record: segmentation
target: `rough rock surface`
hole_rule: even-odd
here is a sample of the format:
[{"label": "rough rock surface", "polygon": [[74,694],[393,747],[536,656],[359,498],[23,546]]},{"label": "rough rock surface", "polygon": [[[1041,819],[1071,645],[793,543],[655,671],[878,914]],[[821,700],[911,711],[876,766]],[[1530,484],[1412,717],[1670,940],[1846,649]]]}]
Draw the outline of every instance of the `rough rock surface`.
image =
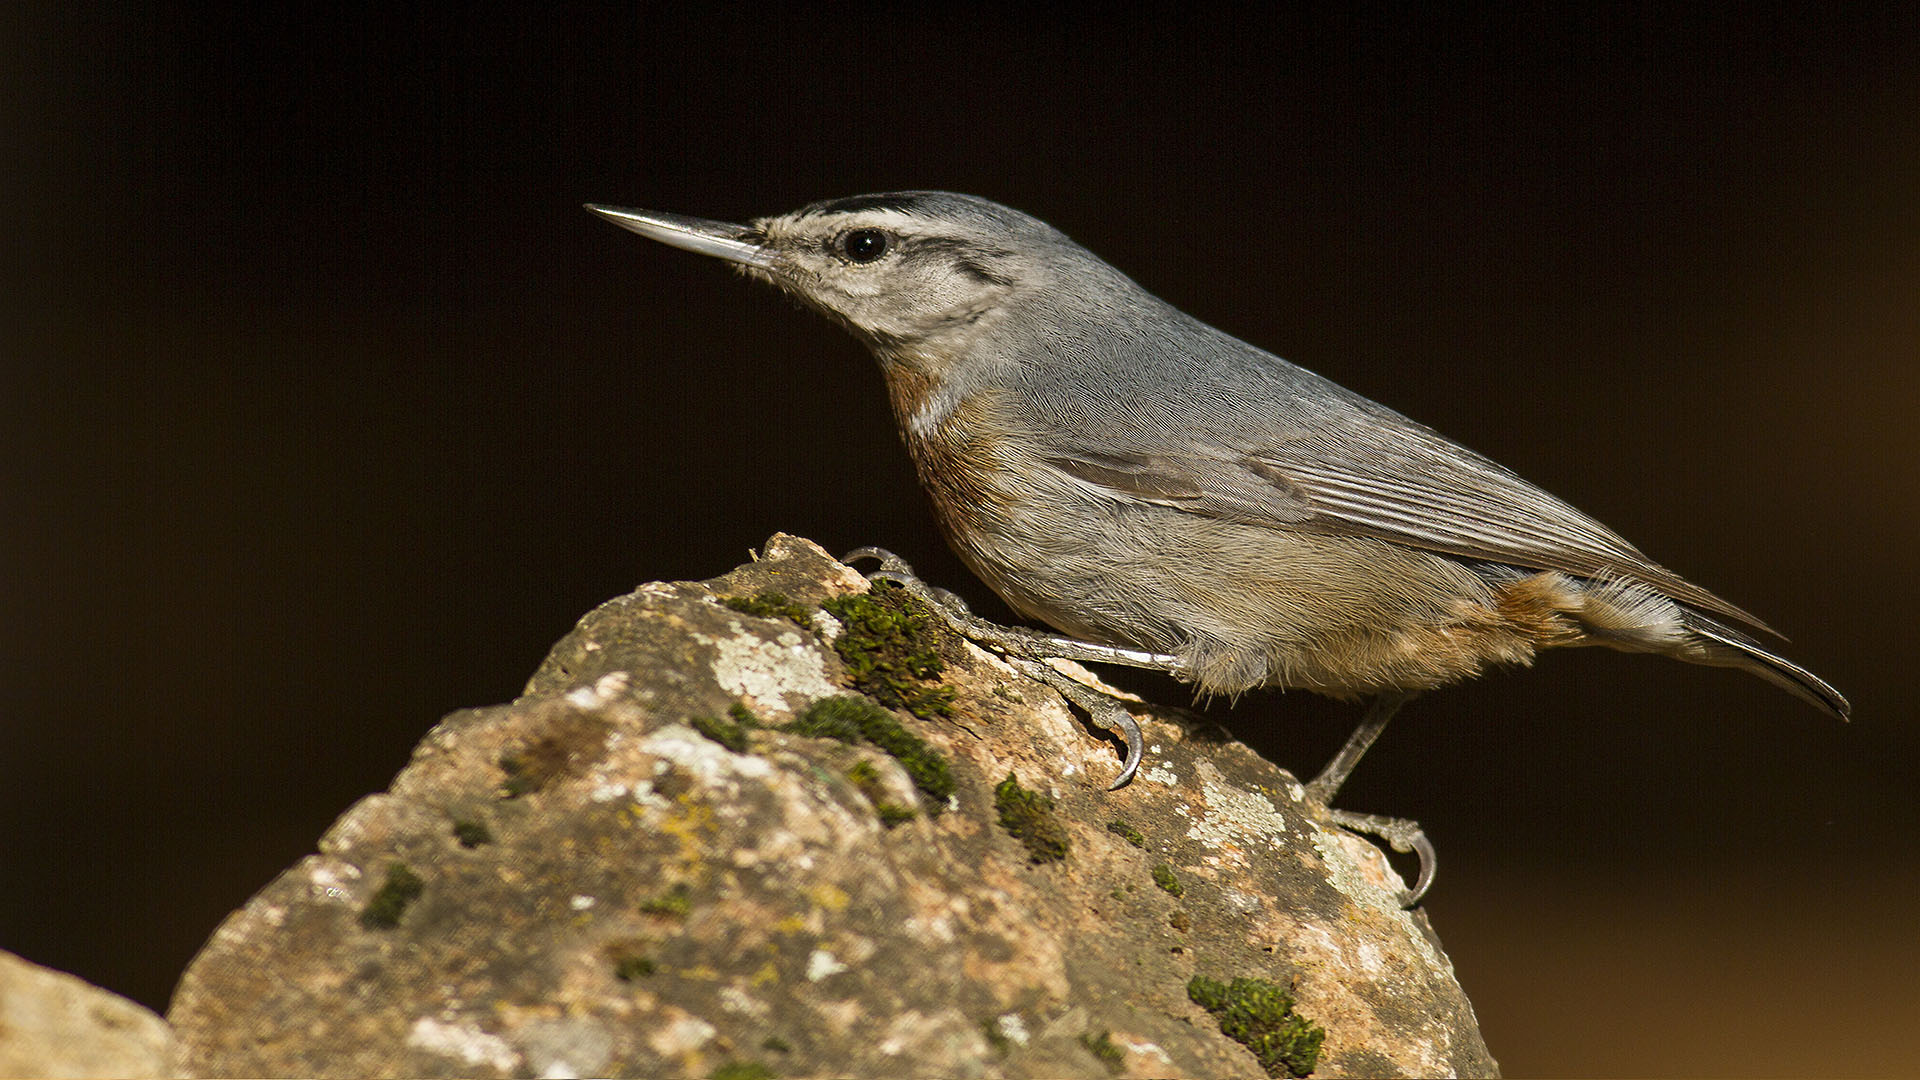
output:
[{"label": "rough rock surface", "polygon": [[36,965],[10,953],[0,952],[0,1077],[158,1077],[172,1075],[173,1036],[165,1023],[148,1009],[73,976]]},{"label": "rough rock surface", "polygon": [[[355,804],[306,857],[228,918],[185,973],[170,1010],[190,1070],[206,1075],[415,1076],[1257,1076],[1309,1064],[1315,1076],[1494,1074],[1472,1012],[1424,915],[1398,909],[1399,878],[1368,843],[1326,825],[1295,779],[1178,710],[1140,708],[1149,748],[1139,778],[1117,793],[1102,790],[1118,766],[1115,744],[1090,732],[1055,693],[948,633],[905,623],[947,661],[940,674],[857,652],[871,627],[821,611],[821,602],[865,592],[865,580],[805,540],[776,535],[758,561],[707,583],[654,583],[599,607],[558,645],[516,702],[451,715],[426,738],[388,791]],[[1319,1052],[1264,1066],[1188,996],[1193,978],[1251,978],[1292,990],[1294,1017],[1325,1032]],[[909,700],[922,716],[850,696],[853,681],[887,700]]]}]

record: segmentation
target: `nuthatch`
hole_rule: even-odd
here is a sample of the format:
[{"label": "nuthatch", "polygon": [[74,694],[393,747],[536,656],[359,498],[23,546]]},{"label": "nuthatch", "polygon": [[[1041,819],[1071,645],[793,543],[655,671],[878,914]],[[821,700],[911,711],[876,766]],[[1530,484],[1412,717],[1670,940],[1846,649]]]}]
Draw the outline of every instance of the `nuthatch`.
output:
[{"label": "nuthatch", "polygon": [[[1404,700],[1499,665],[1525,665],[1543,648],[1591,644],[1746,670],[1843,719],[1851,707],[1833,687],[1727,624],[1767,628],[1758,619],[1657,564],[1601,523],[1429,428],[1176,310],[1041,220],[984,199],[941,192],[900,192],[831,200],[746,225],[595,205],[588,208],[639,235],[725,260],[845,325],[878,358],[900,429],[948,541],[969,567],[1015,610],[1070,636],[992,627],[882,553],[882,575],[915,586],[965,632],[1029,661],[1056,656],[1160,669],[1215,695],[1282,686],[1374,702],[1354,736],[1307,790],[1326,803]],[[1421,871],[1410,904],[1431,884],[1434,852],[1412,822],[1331,811],[1334,821],[1421,851]],[[1068,680],[1050,679],[1128,741],[1122,785],[1139,762],[1141,739],[1131,715]]]}]

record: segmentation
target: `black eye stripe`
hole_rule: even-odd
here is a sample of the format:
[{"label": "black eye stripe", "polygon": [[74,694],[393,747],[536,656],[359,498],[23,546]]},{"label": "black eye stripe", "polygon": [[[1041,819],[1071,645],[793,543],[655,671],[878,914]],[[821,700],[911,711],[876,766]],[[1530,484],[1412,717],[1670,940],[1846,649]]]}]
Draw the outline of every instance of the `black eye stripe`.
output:
[{"label": "black eye stripe", "polygon": [[891,246],[887,233],[877,229],[855,229],[840,236],[837,246],[847,259],[856,263],[870,263],[885,255]]}]

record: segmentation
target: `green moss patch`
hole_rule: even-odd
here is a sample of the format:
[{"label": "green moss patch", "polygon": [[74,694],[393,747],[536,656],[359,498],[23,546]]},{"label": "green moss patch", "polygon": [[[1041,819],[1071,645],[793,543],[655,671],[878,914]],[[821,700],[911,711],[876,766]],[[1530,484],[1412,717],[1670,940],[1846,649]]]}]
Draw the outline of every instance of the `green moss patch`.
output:
[{"label": "green moss patch", "polygon": [[827,737],[850,743],[864,740],[880,748],[898,761],[919,790],[928,797],[930,813],[940,813],[955,790],[955,784],[949,763],[926,742],[905,729],[892,713],[864,697],[853,695],[842,695],[816,701],[806,708],[785,730],[808,737]]},{"label": "green moss patch", "polygon": [[727,719],[702,716],[690,717],[688,723],[699,733],[735,753],[745,753],[749,746],[749,730],[761,726],[759,719],[743,704],[737,702],[729,708]]},{"label": "green moss patch", "polygon": [[1134,847],[1144,849],[1146,841],[1144,835],[1129,825],[1118,820],[1108,822],[1105,827],[1109,832],[1119,836]]},{"label": "green moss patch", "polygon": [[821,606],[843,623],[843,631],[833,643],[855,687],[884,705],[902,708],[925,720],[952,716],[954,692],[951,688],[929,684],[945,667],[938,650],[935,616],[897,586],[876,582],[868,593],[847,595],[829,599]]},{"label": "green moss patch", "polygon": [[1196,974],[1188,986],[1188,997],[1214,1016],[1223,1034],[1249,1048],[1269,1077],[1305,1077],[1313,1072],[1325,1033],[1319,1025],[1293,1012],[1294,1000],[1286,988],[1264,979],[1237,978],[1226,984]]},{"label": "green moss patch", "polygon": [[1082,1034],[1079,1038],[1080,1044],[1102,1063],[1110,1074],[1118,1075],[1124,1067],[1125,1054],[1121,1047],[1114,1043],[1108,1030],[1097,1033],[1089,1032]]},{"label": "green moss patch", "polygon": [[1155,884],[1170,895],[1177,898],[1184,895],[1184,887],[1168,864],[1162,863],[1153,867],[1150,872]]},{"label": "green moss patch", "polygon": [[398,926],[405,912],[424,892],[424,881],[405,864],[396,862],[390,866],[383,884],[368,901],[358,918],[362,926],[371,929],[393,929]]},{"label": "green moss patch", "polygon": [[995,789],[995,802],[1000,825],[1027,848],[1030,862],[1037,865],[1065,859],[1070,847],[1070,838],[1064,826],[1054,814],[1054,801],[1049,797],[1022,787],[1010,771],[1006,778]]},{"label": "green moss patch", "polygon": [[452,834],[462,847],[470,849],[476,848],[491,842],[493,838],[490,831],[483,822],[469,820],[461,820],[453,823]]},{"label": "green moss patch", "polygon": [[721,602],[733,610],[753,616],[771,618],[786,618],[804,629],[811,630],[812,607],[794,601],[782,593],[775,591],[764,591],[752,597],[724,597]]},{"label": "green moss patch", "polygon": [[857,744],[864,739],[863,726],[878,722],[866,715],[867,710],[886,711],[858,696],[847,695],[821,699],[811,704],[783,729],[788,732],[812,738],[829,738],[849,744]]},{"label": "green moss patch", "polygon": [[1003,1030],[997,1017],[989,1017],[979,1021],[979,1027],[992,1052],[998,1056],[1004,1057],[1012,1051],[1013,1043]]},{"label": "green moss patch", "polygon": [[890,800],[879,771],[871,762],[862,760],[848,768],[846,775],[872,806],[883,826],[891,828],[912,819],[917,815],[914,809]]},{"label": "green moss patch", "polygon": [[502,798],[516,799],[539,790],[551,779],[556,770],[551,762],[532,752],[523,751],[503,755],[496,761],[504,776],[499,792]]},{"label": "green moss patch", "polygon": [[635,941],[615,943],[604,950],[616,978],[623,982],[634,982],[655,973],[658,964],[646,954],[643,943]]},{"label": "green moss patch", "polygon": [[640,903],[637,908],[641,913],[660,917],[684,920],[691,912],[691,890],[684,884],[676,884],[665,892]]}]

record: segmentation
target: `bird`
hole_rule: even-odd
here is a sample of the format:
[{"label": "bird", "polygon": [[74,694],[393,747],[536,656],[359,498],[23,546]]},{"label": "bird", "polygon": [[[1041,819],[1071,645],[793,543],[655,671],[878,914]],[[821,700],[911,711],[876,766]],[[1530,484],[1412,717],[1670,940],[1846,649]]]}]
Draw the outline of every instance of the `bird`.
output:
[{"label": "bird", "polygon": [[[1128,754],[1115,788],[1131,778],[1142,754],[1139,728],[1127,711],[1037,662],[1049,656],[1117,663],[1167,672],[1208,696],[1284,687],[1372,703],[1350,740],[1305,790],[1326,805],[1405,700],[1496,668],[1528,665],[1543,649],[1595,645],[1747,671],[1844,720],[1851,706],[1836,689],[1739,628],[1774,633],[1758,618],[1657,563],[1596,519],[1425,425],[1182,312],[1041,219],[981,197],[936,191],[901,191],[834,199],[742,224],[590,203],[588,210],[649,239],[720,259],[846,327],[877,359],[899,429],[946,540],[969,569],[1019,614],[1059,633],[996,626],[972,615],[952,593],[922,584],[903,560],[877,548],[853,553],[882,562],[876,575],[913,587],[966,635],[1001,648],[1124,737]],[[1404,899],[1416,904],[1434,879],[1434,848],[1413,821],[1329,810],[1334,822],[1420,853],[1419,877]]]}]

